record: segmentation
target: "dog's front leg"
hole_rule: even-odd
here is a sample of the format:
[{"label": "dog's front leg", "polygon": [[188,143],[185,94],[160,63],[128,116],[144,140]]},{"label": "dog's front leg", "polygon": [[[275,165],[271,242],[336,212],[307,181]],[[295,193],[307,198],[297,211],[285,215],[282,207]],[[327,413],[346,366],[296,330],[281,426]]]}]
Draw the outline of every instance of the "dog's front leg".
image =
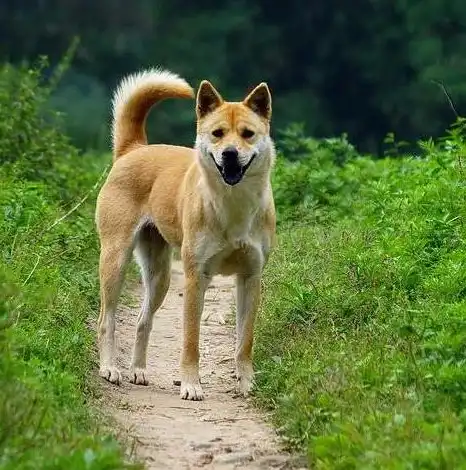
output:
[{"label": "dog's front leg", "polygon": [[255,318],[260,304],[261,286],[261,278],[260,274],[255,274],[248,276],[242,275],[238,275],[236,280],[237,288],[237,301],[236,324],[237,335],[236,350],[236,363],[238,386],[238,392],[245,396],[249,394],[253,386],[253,375],[252,354]]},{"label": "dog's front leg", "polygon": [[201,314],[203,309],[205,292],[210,280],[202,273],[197,268],[185,267],[184,311],[183,318],[183,339],[181,359],[181,385],[180,398],[188,400],[203,400],[203,391],[200,384],[199,371],[199,342]]}]

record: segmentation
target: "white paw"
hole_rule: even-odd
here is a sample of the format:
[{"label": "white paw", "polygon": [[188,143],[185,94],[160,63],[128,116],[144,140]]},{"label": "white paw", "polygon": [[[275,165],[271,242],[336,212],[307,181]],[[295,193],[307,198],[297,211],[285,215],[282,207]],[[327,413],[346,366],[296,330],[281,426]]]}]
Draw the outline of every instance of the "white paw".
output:
[{"label": "white paw", "polygon": [[244,361],[246,360],[241,361],[237,359],[236,366],[236,373],[237,383],[236,390],[238,394],[247,397],[251,392],[253,388],[254,384],[254,372],[251,360]]},{"label": "white paw", "polygon": [[241,376],[237,376],[237,393],[245,397],[248,397],[252,391],[252,390],[254,386],[254,382],[253,375],[252,375],[245,374]]},{"label": "white paw", "polygon": [[202,388],[200,383],[186,383],[182,382],[181,385],[180,395],[181,399],[186,400],[201,401],[204,397]]},{"label": "white paw", "polygon": [[122,381],[122,376],[120,372],[117,367],[111,366],[104,366],[100,368],[99,373],[100,376],[111,383],[118,385],[120,385]]},{"label": "white paw", "polygon": [[149,382],[147,376],[147,374],[146,369],[142,368],[133,368],[130,373],[130,382],[137,385],[142,385],[147,386]]},{"label": "white paw", "polygon": [[252,391],[254,385],[253,380],[246,378],[241,378],[238,380],[237,389],[237,393],[245,397],[248,397]]}]

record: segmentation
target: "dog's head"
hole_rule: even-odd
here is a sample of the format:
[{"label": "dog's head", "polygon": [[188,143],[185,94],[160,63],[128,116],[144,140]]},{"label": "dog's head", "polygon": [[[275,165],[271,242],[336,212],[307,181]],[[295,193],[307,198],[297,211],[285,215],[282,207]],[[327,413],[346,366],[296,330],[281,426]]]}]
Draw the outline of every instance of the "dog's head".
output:
[{"label": "dog's head", "polygon": [[259,84],[242,102],[226,102],[209,81],[203,81],[198,91],[196,102],[197,124],[197,134],[196,145],[203,168],[211,175],[217,178],[221,177],[227,185],[234,186],[246,177],[259,174],[267,174],[273,162],[274,154],[273,144],[270,137],[271,101],[271,95],[268,86],[264,83]]}]

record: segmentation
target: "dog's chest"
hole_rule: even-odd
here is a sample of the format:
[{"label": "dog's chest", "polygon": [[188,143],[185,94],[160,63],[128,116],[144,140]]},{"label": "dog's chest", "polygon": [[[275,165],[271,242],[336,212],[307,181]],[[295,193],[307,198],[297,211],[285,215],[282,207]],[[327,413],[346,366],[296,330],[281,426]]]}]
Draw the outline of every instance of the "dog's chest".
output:
[{"label": "dog's chest", "polygon": [[231,221],[233,222],[222,227],[222,238],[226,249],[240,249],[245,247],[254,243],[253,239],[254,235],[253,224],[254,221],[252,217],[246,217],[242,219],[238,218]]},{"label": "dog's chest", "polygon": [[213,275],[218,273],[227,275],[247,271],[253,271],[260,270],[263,262],[262,258],[261,241],[257,238],[257,234],[252,230],[250,226],[235,226],[216,234],[210,233],[200,234],[197,247],[197,258],[202,270],[208,274]]},{"label": "dog's chest", "polygon": [[262,269],[263,259],[262,240],[263,236],[261,224],[262,202],[261,196],[250,192],[245,191],[234,199],[222,198],[212,200],[212,205],[208,211],[211,222],[209,229],[198,234],[196,252],[198,262],[202,270],[209,274],[233,274],[241,272],[250,272]]}]

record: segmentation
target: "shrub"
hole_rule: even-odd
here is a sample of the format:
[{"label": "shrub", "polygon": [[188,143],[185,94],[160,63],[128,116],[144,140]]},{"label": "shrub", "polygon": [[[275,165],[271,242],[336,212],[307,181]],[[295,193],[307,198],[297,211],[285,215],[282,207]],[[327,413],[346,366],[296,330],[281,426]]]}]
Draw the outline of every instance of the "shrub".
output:
[{"label": "shrub", "polygon": [[312,468],[331,469],[463,468],[466,461],[466,423],[464,410],[466,403],[465,295],[466,267],[464,256],[465,243],[466,191],[464,172],[460,159],[466,150],[464,124],[462,120],[443,140],[419,143],[424,157],[387,158],[377,161],[362,157],[353,159],[340,168],[328,166],[328,173],[337,172],[341,187],[320,207],[326,223],[301,224],[280,233],[278,249],[272,257],[265,278],[265,298],[260,318],[256,360],[258,364],[258,401],[275,410],[275,420],[292,446],[307,450]]},{"label": "shrub", "polygon": [[[273,175],[274,195],[278,213],[278,223],[300,221],[309,222],[329,217],[328,205],[335,205],[344,206],[344,200],[341,196],[341,190],[351,191],[349,181],[345,181],[342,169],[343,164],[354,161],[358,156],[353,146],[347,141],[346,136],[338,138],[317,140],[303,135],[301,126],[291,126],[283,132],[282,138],[277,141],[278,152],[276,165]],[[320,210],[325,207],[324,211]]]},{"label": "shrub", "polygon": [[[97,286],[96,271],[98,252],[93,223],[94,193],[92,187],[104,173],[105,160],[89,154],[80,155],[56,127],[55,114],[43,110],[50,89],[42,82],[43,61],[37,68],[3,66],[0,70],[0,153],[3,165],[0,169],[1,188],[0,197],[0,469],[57,469],[67,468],[93,470],[126,468],[122,450],[114,438],[98,426],[98,415],[92,404],[97,390],[93,383],[94,353],[93,348],[94,336],[88,324],[97,310]],[[87,194],[89,198],[62,219],[71,205]]]}]

